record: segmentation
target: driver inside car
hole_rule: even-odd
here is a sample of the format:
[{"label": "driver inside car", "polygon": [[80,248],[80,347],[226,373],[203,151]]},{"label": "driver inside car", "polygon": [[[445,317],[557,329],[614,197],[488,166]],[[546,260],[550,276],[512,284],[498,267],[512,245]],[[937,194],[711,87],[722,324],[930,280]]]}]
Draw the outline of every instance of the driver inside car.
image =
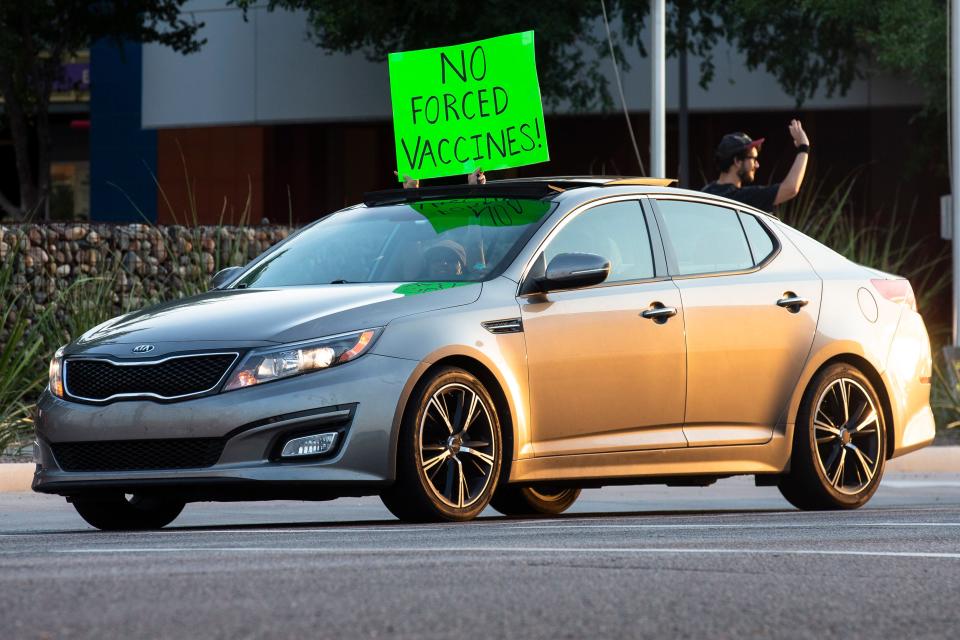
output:
[{"label": "driver inside car", "polygon": [[452,240],[446,239],[438,241],[424,252],[425,278],[431,280],[444,280],[459,279],[464,273],[466,262],[466,252],[462,245]]}]

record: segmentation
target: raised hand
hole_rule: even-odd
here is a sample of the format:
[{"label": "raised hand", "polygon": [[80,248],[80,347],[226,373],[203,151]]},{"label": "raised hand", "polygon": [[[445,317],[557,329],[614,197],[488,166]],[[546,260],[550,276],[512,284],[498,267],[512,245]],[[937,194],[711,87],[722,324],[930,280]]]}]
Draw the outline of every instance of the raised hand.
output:
[{"label": "raised hand", "polygon": [[[403,188],[407,189],[419,187],[419,179],[412,179],[409,175],[404,175]],[[398,171],[393,171],[394,175],[399,177]]]},{"label": "raised hand", "polygon": [[469,174],[468,175],[468,184],[474,185],[475,184],[486,184],[486,178],[483,172],[482,168],[478,168]]},{"label": "raised hand", "polygon": [[803,144],[810,145],[809,139],[806,133],[803,129],[801,122],[796,119],[792,119],[788,127],[789,132],[793,140],[795,147]]}]

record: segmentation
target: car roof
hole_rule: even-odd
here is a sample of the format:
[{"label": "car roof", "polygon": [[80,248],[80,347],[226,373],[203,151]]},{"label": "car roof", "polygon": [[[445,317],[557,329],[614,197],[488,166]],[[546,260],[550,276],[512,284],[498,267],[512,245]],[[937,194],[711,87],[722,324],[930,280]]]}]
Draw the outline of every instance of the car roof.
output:
[{"label": "car roof", "polygon": [[688,196],[715,202],[719,205],[747,210],[762,215],[775,218],[772,214],[734,200],[713,194],[670,186],[676,180],[658,178],[622,176],[545,176],[535,177],[491,180],[484,184],[430,185],[412,189],[394,189],[371,192],[364,194],[364,205],[371,207],[440,199],[462,199],[486,197],[547,199],[561,201],[571,196],[577,200],[588,200],[601,194],[673,195]]}]

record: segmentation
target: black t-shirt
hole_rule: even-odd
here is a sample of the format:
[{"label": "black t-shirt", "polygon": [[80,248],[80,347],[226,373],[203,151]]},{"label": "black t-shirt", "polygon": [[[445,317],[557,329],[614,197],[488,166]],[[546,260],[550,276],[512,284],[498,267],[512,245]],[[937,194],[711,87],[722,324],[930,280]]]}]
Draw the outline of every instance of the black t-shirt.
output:
[{"label": "black t-shirt", "polygon": [[773,212],[776,197],[781,183],[760,186],[749,186],[738,188],[731,184],[720,184],[713,182],[703,187],[702,191],[739,201],[766,212]]}]

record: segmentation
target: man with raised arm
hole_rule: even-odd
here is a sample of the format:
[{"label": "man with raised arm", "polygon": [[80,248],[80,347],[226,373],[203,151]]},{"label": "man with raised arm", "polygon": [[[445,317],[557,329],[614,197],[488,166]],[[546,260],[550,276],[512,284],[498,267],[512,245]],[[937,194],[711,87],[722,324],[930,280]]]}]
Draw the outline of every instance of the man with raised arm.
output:
[{"label": "man with raised arm", "polygon": [[727,134],[722,138],[715,155],[720,174],[717,180],[705,186],[702,191],[736,200],[771,213],[775,206],[794,198],[798,194],[805,174],[810,148],[810,142],[799,120],[793,119],[789,125],[789,132],[793,140],[797,153],[792,165],[785,179],[781,182],[763,186],[752,185],[759,165],[758,156],[764,137],[753,141],[747,134],[740,132]]}]

